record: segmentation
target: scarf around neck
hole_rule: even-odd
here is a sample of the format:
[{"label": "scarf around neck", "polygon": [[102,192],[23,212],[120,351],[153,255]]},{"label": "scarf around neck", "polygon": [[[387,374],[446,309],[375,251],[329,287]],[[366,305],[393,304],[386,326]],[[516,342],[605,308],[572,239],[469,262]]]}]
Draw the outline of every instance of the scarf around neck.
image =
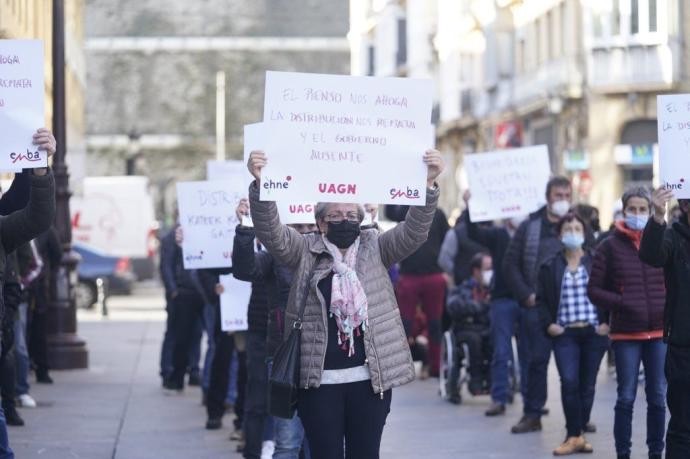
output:
[{"label": "scarf around neck", "polygon": [[362,286],[358,278],[355,268],[360,241],[360,237],[348,248],[344,256],[339,249],[322,235],[324,244],[333,258],[333,272],[331,302],[329,309],[330,316],[335,318],[338,329],[338,344],[348,351],[349,358],[355,354],[354,338],[355,332],[359,335],[359,326],[365,332],[368,322],[368,302]]}]

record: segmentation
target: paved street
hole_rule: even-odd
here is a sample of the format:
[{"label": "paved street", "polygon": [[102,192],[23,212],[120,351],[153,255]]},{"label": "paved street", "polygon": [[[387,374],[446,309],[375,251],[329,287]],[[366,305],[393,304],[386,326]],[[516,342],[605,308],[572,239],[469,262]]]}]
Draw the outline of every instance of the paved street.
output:
[{"label": "paved street", "polygon": [[[11,444],[19,459],[47,458],[128,459],[234,458],[234,444],[228,441],[229,428],[216,432],[204,431],[205,415],[198,390],[188,390],[184,396],[164,396],[157,373],[160,344],[164,324],[163,301],[159,290],[149,286],[138,290],[135,296],[111,299],[111,316],[104,320],[95,312],[80,313],[80,335],[89,342],[91,365],[88,371],[54,372],[55,386],[33,386],[32,393],[39,401],[40,407],[34,410],[22,410],[28,426],[10,429]],[[392,412],[384,435],[381,458],[412,459],[414,458],[529,459],[552,457],[550,452],[562,439],[564,422],[557,389],[557,376],[552,365],[549,406],[552,414],[545,419],[545,429],[543,433],[514,436],[509,433],[510,426],[519,416],[519,401],[504,418],[488,419],[481,414],[489,402],[487,397],[472,399],[467,395],[465,405],[455,407],[438,399],[435,380],[414,383],[394,391]],[[612,422],[616,383],[602,369],[593,419],[600,432],[589,437],[594,446],[596,458],[613,457]],[[647,458],[644,443],[644,415],[638,400],[634,437],[634,459]]]}]

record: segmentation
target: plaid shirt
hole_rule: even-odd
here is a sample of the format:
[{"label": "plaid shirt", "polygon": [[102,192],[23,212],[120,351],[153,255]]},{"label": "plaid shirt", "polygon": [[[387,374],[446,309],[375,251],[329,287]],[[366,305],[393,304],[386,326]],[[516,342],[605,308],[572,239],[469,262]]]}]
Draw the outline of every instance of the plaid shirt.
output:
[{"label": "plaid shirt", "polygon": [[562,326],[566,326],[578,322],[586,322],[595,326],[599,325],[598,317],[596,308],[590,301],[587,294],[587,286],[589,277],[585,267],[581,265],[574,273],[566,269],[563,279],[561,293],[561,297],[558,312],[557,323]]}]

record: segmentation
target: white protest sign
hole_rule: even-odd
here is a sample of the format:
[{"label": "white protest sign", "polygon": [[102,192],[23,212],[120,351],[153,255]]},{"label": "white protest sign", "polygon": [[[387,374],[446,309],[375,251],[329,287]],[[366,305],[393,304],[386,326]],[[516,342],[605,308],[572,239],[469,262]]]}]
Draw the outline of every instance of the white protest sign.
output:
[{"label": "white protest sign", "polygon": [[[314,203],[297,202],[279,201],[277,205],[281,223],[286,224],[314,224],[315,221],[313,212],[314,208]],[[256,123],[244,126],[244,162],[246,165],[252,150],[265,150],[265,141],[266,133],[264,123]],[[252,178],[247,169],[245,165],[245,170],[250,178]]]},{"label": "white protest sign", "polygon": [[235,231],[238,221],[235,213],[239,200],[244,196],[237,184],[229,181],[206,181],[202,182],[177,182],[177,195],[180,219],[180,223],[184,234],[184,240],[182,245],[185,269],[195,269],[228,267],[232,265],[232,250]]},{"label": "white protest sign", "polygon": [[248,306],[251,294],[251,283],[237,280],[231,275],[224,275],[219,277],[220,282],[223,286],[225,292],[220,296],[221,330],[225,332],[244,331],[248,329]]},{"label": "white protest sign", "polygon": [[248,186],[251,178],[246,165],[243,161],[235,160],[217,161],[219,160],[209,160],[207,163],[207,180],[211,181],[222,180],[226,180],[237,181],[246,184],[246,189]]},{"label": "white protest sign", "polygon": [[673,191],[676,198],[681,199],[690,199],[690,94],[679,94],[675,95],[661,95],[657,97],[658,136],[659,150],[659,177],[663,188]]},{"label": "white protest sign", "polygon": [[45,126],[44,46],[41,40],[0,40],[0,140],[0,171],[19,171],[23,168],[47,167],[47,153],[33,145],[33,136],[38,129]]},{"label": "white protest sign", "polygon": [[262,173],[261,200],[353,202],[424,205],[426,194],[426,168],[422,160],[424,152],[432,146],[428,143],[433,136],[431,127],[432,87],[431,80],[267,72],[264,108],[264,122],[267,135],[263,136],[264,149],[270,161]]},{"label": "white protest sign", "polygon": [[503,150],[486,153],[466,155],[464,159],[465,168],[472,196],[469,205],[470,217],[473,222],[501,219],[525,215],[535,211],[545,204],[545,189],[551,174],[547,146],[541,145],[531,147]]}]

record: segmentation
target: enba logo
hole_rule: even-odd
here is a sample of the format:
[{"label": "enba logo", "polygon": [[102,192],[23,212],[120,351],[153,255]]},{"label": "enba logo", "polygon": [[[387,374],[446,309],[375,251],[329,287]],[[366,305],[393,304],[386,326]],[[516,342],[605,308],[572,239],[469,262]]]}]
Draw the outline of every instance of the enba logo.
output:
[{"label": "enba logo", "polygon": [[38,151],[33,152],[27,149],[26,154],[11,152],[10,157],[13,163],[24,160],[32,162],[40,161],[41,157],[40,152]]},{"label": "enba logo", "polygon": [[389,194],[390,192],[391,199],[405,198],[410,199],[418,199],[421,197],[420,193],[418,189],[411,189],[407,186],[405,190],[401,189],[391,188]]}]

